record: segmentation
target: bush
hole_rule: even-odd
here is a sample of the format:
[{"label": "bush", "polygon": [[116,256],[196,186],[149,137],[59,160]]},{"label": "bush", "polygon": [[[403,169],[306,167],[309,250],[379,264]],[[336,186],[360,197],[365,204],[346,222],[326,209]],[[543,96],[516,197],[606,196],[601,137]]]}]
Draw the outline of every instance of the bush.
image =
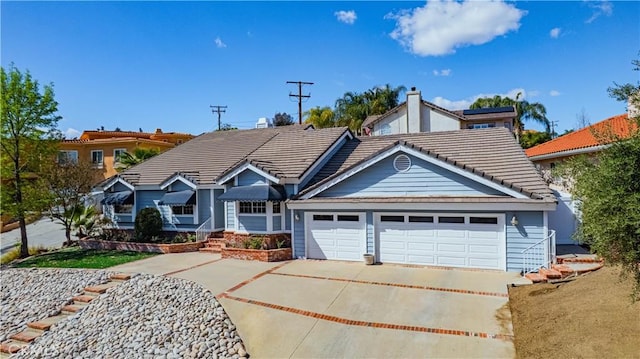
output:
[{"label": "bush", "polygon": [[[0,264],[7,264],[19,258],[20,250],[19,243],[17,243],[14,248],[5,254],[1,256],[0,260]],[[48,252],[48,249],[47,249],[41,245],[36,247],[29,247],[28,250],[30,256],[37,255],[43,253]]]},{"label": "bush", "polygon": [[162,231],[162,218],[159,211],[154,208],[143,208],[138,214],[135,219],[134,233],[136,242],[147,242],[159,237]]}]

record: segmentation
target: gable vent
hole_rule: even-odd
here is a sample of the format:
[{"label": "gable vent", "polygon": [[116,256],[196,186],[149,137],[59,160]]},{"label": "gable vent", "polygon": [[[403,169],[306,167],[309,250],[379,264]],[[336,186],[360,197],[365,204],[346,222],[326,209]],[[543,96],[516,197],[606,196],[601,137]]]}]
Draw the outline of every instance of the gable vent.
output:
[{"label": "gable vent", "polygon": [[404,172],[408,171],[411,167],[411,160],[407,155],[401,154],[394,158],[393,165],[396,171],[400,172]]}]

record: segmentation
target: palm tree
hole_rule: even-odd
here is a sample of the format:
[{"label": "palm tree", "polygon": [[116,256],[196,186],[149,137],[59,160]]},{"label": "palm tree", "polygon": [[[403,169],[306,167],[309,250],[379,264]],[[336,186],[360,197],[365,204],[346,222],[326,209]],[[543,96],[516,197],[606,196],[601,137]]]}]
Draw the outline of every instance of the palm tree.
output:
[{"label": "palm tree", "polygon": [[472,109],[498,107],[504,107],[513,106],[516,110],[516,117],[514,123],[514,132],[518,141],[520,141],[521,134],[524,130],[524,120],[531,120],[543,124],[547,133],[550,133],[550,123],[546,116],[546,108],[540,103],[530,103],[525,100],[519,100],[523,93],[519,92],[515,99],[504,97],[497,95],[491,98],[479,98],[469,107]]},{"label": "palm tree", "polygon": [[385,113],[399,104],[399,100],[400,94],[406,90],[405,86],[392,87],[388,83],[384,86],[379,86],[369,89],[363,93],[353,92],[346,92],[343,97],[337,100],[335,105],[336,109],[337,124],[341,126],[348,126],[353,132],[359,132],[364,121],[369,115],[380,115]]},{"label": "palm tree", "polygon": [[115,160],[117,164],[115,169],[119,172],[141,163],[146,160],[159,154],[160,150],[156,148],[146,148],[136,147],[133,152],[133,154],[126,152],[123,153],[117,158]]},{"label": "palm tree", "polygon": [[318,129],[321,128],[336,127],[335,119],[335,115],[332,109],[328,106],[324,107],[318,107],[312,108],[305,112],[306,119],[305,123],[314,125],[313,126]]}]

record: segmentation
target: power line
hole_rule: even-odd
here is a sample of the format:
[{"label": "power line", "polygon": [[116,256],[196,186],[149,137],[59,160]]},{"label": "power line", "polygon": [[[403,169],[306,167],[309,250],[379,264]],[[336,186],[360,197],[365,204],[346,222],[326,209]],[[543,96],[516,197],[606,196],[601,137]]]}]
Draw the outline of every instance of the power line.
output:
[{"label": "power line", "polygon": [[214,105],[210,105],[211,110],[212,108],[212,113],[217,113],[218,117],[218,130],[221,130],[221,114],[226,112],[226,110],[227,106]]},{"label": "power line", "polygon": [[298,86],[298,95],[290,93],[289,96],[290,98],[295,97],[299,98],[298,99],[298,104],[299,124],[303,123],[302,122],[302,102],[303,98],[310,98],[310,94],[308,95],[303,95],[302,92],[302,86],[305,85],[311,85],[315,84],[313,82],[293,81],[288,81],[285,83],[290,84],[297,84]]}]

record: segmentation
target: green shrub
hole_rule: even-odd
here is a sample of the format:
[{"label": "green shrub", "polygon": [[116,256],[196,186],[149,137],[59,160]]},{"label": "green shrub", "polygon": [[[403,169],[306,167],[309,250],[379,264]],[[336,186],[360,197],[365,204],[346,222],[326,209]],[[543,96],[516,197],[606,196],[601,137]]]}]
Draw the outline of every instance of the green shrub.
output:
[{"label": "green shrub", "polygon": [[147,242],[152,240],[155,238],[159,238],[162,231],[162,218],[159,211],[154,208],[143,208],[138,214],[135,219],[134,234],[136,241],[143,242]]},{"label": "green shrub", "polygon": [[264,249],[265,245],[264,241],[264,237],[260,236],[252,236],[243,241],[243,246],[247,249]]},{"label": "green shrub", "polygon": [[[19,243],[16,243],[13,249],[1,256],[0,260],[0,264],[7,264],[19,258],[20,250]],[[36,255],[47,252],[49,250],[40,245],[36,247],[29,247],[28,250],[30,256]]]}]

